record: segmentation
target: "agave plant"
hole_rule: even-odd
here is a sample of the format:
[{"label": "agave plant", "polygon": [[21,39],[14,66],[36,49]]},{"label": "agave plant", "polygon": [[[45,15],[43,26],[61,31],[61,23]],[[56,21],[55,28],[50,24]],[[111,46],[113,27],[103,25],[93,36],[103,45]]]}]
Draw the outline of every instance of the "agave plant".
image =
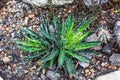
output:
[{"label": "agave plant", "polygon": [[25,39],[26,37],[27,41],[20,40],[16,40],[17,45],[23,50],[27,52],[31,52],[32,54],[29,56],[25,56],[24,62],[28,62],[35,59],[36,60],[39,62],[43,63],[42,64],[40,67],[40,69],[46,68],[50,66],[52,67],[53,64],[57,61],[58,64],[57,65],[58,68],[62,68],[70,74],[68,75],[74,75],[76,72],[75,65],[75,61],[73,60],[79,60],[83,62],[89,62],[89,59],[82,55],[83,54],[78,54],[78,53],[87,49],[95,46],[99,44],[101,42],[97,41],[89,42],[85,42],[85,38],[90,34],[90,31],[85,31],[87,27],[88,27],[92,20],[92,18],[90,18],[87,20],[82,21],[76,28],[75,25],[75,20],[73,16],[69,16],[67,19],[62,21],[62,24],[60,24],[60,22],[56,16],[53,20],[53,22],[55,29],[54,33],[53,31],[52,33],[49,26],[50,26],[48,19],[41,18],[41,24],[39,28],[40,28],[38,32],[33,32],[35,31],[25,28],[22,29],[25,31]]}]

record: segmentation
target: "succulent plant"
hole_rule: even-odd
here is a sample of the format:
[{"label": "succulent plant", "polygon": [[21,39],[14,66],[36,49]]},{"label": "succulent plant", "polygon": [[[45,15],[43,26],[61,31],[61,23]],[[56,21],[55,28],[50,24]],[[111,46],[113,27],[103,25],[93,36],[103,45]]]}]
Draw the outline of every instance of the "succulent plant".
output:
[{"label": "succulent plant", "polygon": [[104,43],[106,43],[112,38],[108,30],[101,28],[99,28],[98,35],[99,40],[103,42]]},{"label": "succulent plant", "polygon": [[37,60],[37,61],[42,63],[42,64],[39,69],[41,69],[49,67],[50,66],[51,68],[56,61],[57,61],[58,64],[57,65],[58,68],[62,68],[67,72],[68,72],[70,76],[73,75],[75,75],[76,71],[75,66],[75,60],[79,60],[83,62],[89,62],[89,59],[82,55],[83,54],[78,54],[78,53],[83,51],[87,49],[95,46],[99,44],[100,43],[99,41],[85,42],[85,38],[90,35],[90,31],[85,31],[87,27],[88,27],[92,20],[92,18],[90,18],[87,20],[82,21],[76,28],[75,25],[75,20],[73,16],[69,16],[67,19],[62,21],[62,24],[60,24],[60,22],[56,16],[53,20],[53,22],[55,29],[55,31],[51,31],[49,26],[50,26],[48,19],[41,18],[41,24],[38,32],[33,32],[35,31],[25,28],[22,29],[25,31],[25,35],[24,35],[27,40],[27,41],[20,40],[16,40],[17,45],[24,51],[29,52],[31,52],[31,55],[27,56],[25,56],[24,62],[26,63],[32,60]]}]

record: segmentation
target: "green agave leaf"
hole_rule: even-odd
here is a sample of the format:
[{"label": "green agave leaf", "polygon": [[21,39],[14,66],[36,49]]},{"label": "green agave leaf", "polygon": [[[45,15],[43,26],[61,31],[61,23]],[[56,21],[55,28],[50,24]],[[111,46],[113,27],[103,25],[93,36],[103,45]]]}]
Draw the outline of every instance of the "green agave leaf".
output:
[{"label": "green agave leaf", "polygon": [[50,62],[45,62],[37,69],[39,70],[47,68],[50,66]]},{"label": "green agave leaf", "polygon": [[92,17],[90,18],[86,21],[85,22],[84,24],[83,24],[79,27],[77,32],[81,32],[81,33],[89,26],[92,21]]},{"label": "green agave leaf", "polygon": [[[83,34],[83,32],[90,24],[92,22],[92,18],[90,18],[86,21],[78,28],[78,30],[73,34],[74,35],[70,41],[73,41],[69,43],[74,44],[77,43],[79,41],[79,39],[81,40],[82,39],[81,37],[79,38],[79,36],[81,36],[83,34],[84,36],[86,36]],[[87,36],[90,32],[85,33]],[[79,38],[79,39],[78,38]],[[81,38],[81,39],[80,38]]]},{"label": "green agave leaf", "polygon": [[37,39],[32,39],[30,36],[26,35],[25,34],[25,38],[30,41],[33,42],[38,43],[42,43]]},{"label": "green agave leaf", "polygon": [[54,25],[56,28],[56,35],[57,33],[59,38],[61,34],[61,26],[59,21],[58,18],[54,17],[53,21]]},{"label": "green agave leaf", "polygon": [[95,46],[101,43],[100,41],[94,41],[90,42],[85,42],[78,45],[76,45],[74,50],[77,51],[78,50],[82,50],[90,48]]},{"label": "green agave leaf", "polygon": [[60,67],[64,64],[65,58],[65,54],[63,49],[60,53],[58,60],[58,67]]},{"label": "green agave leaf", "polygon": [[91,54],[98,55],[100,53],[93,51],[92,51],[88,49],[86,50],[81,50],[77,52],[80,54]]},{"label": "green agave leaf", "polygon": [[37,47],[44,46],[38,43],[29,41],[30,42],[25,42],[21,40],[16,40],[17,45],[18,44],[21,44],[25,46]]},{"label": "green agave leaf", "polygon": [[45,51],[40,51],[42,52],[39,52],[35,54],[33,54],[29,56],[24,56],[25,59],[31,59],[38,58],[42,55],[45,54]]},{"label": "green agave leaf", "polygon": [[41,59],[37,60],[40,62],[46,62],[54,58],[55,58],[55,55],[56,57],[59,51],[60,50],[56,49],[54,50],[50,53],[50,54],[45,56]]},{"label": "green agave leaf", "polygon": [[66,27],[65,26],[65,21],[63,19],[62,24],[62,37],[64,37],[65,33],[64,35]]},{"label": "green agave leaf", "polygon": [[48,17],[46,20],[43,18],[43,16],[39,19],[41,19],[41,23],[40,28],[44,30],[48,33],[50,33],[49,26],[50,26]]},{"label": "green agave leaf", "polygon": [[25,35],[25,38],[30,41],[34,43],[42,44],[46,46],[49,46],[49,42],[43,39],[44,38],[38,39],[33,38],[35,39],[33,39],[27,35]]},{"label": "green agave leaf", "polygon": [[73,18],[74,17],[70,16],[65,20],[67,21],[63,20],[62,23],[62,35],[65,35],[70,28],[72,24],[73,20]]},{"label": "green agave leaf", "polygon": [[81,55],[78,55],[78,54],[71,51],[69,51],[66,53],[72,56],[72,57],[77,59],[83,62],[90,62],[88,61],[90,60],[85,57]]},{"label": "green agave leaf", "polygon": [[79,24],[75,27],[76,30],[80,28],[80,26],[81,26],[86,22],[86,18],[83,18]]},{"label": "green agave leaf", "polygon": [[[55,44],[60,47],[61,41],[58,39],[57,41],[54,37],[54,35],[50,35],[52,34],[46,32],[43,30],[41,30],[42,34],[43,36],[44,34],[43,38],[44,37],[48,39],[49,39],[52,44]],[[50,46],[51,46],[51,45],[50,44]]]},{"label": "green agave leaf", "polygon": [[90,32],[89,30],[87,33],[86,31],[86,33],[79,36],[80,35],[76,35],[72,34],[74,35],[72,39],[71,38],[71,42],[69,42],[68,46],[73,46],[85,39],[86,37]]},{"label": "green agave leaf", "polygon": [[24,56],[24,59],[21,64],[23,64],[27,63],[32,60],[35,59],[39,58],[39,57],[45,53],[42,52],[40,53],[35,54],[28,56]]},{"label": "green agave leaf", "polygon": [[44,30],[42,28],[41,32],[44,38],[45,36],[46,38],[54,41],[54,37],[49,33],[48,33]]},{"label": "green agave leaf", "polygon": [[26,46],[18,45],[20,48],[21,49],[27,52],[36,52],[40,51],[44,49],[43,47],[39,48],[30,47]]},{"label": "green agave leaf", "polygon": [[73,21],[73,16],[71,14],[71,17],[70,15],[66,21],[66,25],[65,25],[67,28],[67,32],[68,30],[71,26]]},{"label": "green agave leaf", "polygon": [[67,56],[65,61],[66,63],[67,70],[70,76],[72,76],[76,74],[76,71],[74,63],[72,59],[68,57]]},{"label": "green agave leaf", "polygon": [[36,37],[40,37],[40,35],[32,30],[25,28],[22,29],[26,32],[26,33],[31,35],[32,36]]},{"label": "green agave leaf", "polygon": [[69,41],[70,40],[72,36],[71,37],[73,30],[74,26],[74,22],[72,22],[72,24],[70,28],[67,33],[67,41]]},{"label": "green agave leaf", "polygon": [[56,58],[54,58],[50,60],[50,66],[52,69],[52,67],[54,63],[54,59]]}]

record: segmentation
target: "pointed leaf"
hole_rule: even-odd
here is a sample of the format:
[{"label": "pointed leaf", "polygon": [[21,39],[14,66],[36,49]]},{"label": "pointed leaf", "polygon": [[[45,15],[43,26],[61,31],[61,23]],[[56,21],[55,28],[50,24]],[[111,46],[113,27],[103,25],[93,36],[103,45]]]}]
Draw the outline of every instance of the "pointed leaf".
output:
[{"label": "pointed leaf", "polygon": [[30,42],[25,42],[21,40],[16,40],[17,45],[18,44],[21,44],[25,46],[38,47],[43,46],[41,44],[29,41]]},{"label": "pointed leaf", "polygon": [[85,42],[75,46],[75,51],[80,50],[82,50],[90,48],[95,46],[101,43],[100,41],[95,41],[91,42]]},{"label": "pointed leaf", "polygon": [[77,59],[83,62],[89,62],[89,58],[88,60],[86,57],[79,55],[76,53],[69,51],[66,53],[72,56],[72,57]]},{"label": "pointed leaf", "polygon": [[63,50],[60,52],[60,54],[58,60],[58,66],[60,67],[64,64],[65,58],[65,54]]},{"label": "pointed leaf", "polygon": [[72,37],[71,42],[70,41],[68,46],[72,46],[78,44],[76,43],[80,43],[83,39],[84,40],[85,37],[86,39],[86,35],[87,37],[90,32],[89,31],[87,32],[86,33],[79,36],[80,35],[75,35],[75,38],[73,35],[73,39]]},{"label": "pointed leaf", "polygon": [[20,48],[21,49],[27,52],[37,52],[43,50],[45,48],[37,48],[25,46],[18,45]]},{"label": "pointed leaf", "polygon": [[56,35],[57,33],[60,38],[61,32],[61,26],[59,21],[58,18],[54,17],[53,21],[54,25],[56,28]]},{"label": "pointed leaf", "polygon": [[50,53],[50,54],[45,56],[41,59],[37,60],[40,62],[46,62],[54,58],[55,58],[55,55],[56,57],[59,51],[60,50],[56,49],[54,50]]},{"label": "pointed leaf", "polygon": [[89,26],[92,21],[92,18],[90,18],[86,21],[85,22],[85,23],[81,25],[78,29],[78,32],[82,32],[81,33]]},{"label": "pointed leaf", "polygon": [[67,40],[70,40],[71,39],[71,35],[73,31],[74,26],[74,22],[72,22],[72,24],[70,28],[67,33]]},{"label": "pointed leaf", "polygon": [[26,32],[26,33],[31,35],[32,36],[36,37],[40,37],[40,35],[32,30],[25,28],[22,29]]},{"label": "pointed leaf", "polygon": [[66,57],[66,62],[65,60],[66,64],[67,70],[70,76],[72,76],[76,74],[76,71],[74,63],[72,59],[68,57]]},{"label": "pointed leaf", "polygon": [[54,41],[54,40],[53,36],[49,33],[48,34],[45,30],[41,30],[42,35],[46,37],[46,38]]}]

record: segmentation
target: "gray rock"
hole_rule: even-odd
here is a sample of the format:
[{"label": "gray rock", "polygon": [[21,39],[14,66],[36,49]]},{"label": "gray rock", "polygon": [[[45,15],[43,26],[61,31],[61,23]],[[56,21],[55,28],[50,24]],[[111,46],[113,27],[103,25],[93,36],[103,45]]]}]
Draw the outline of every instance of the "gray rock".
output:
[{"label": "gray rock", "polygon": [[94,6],[95,5],[104,4],[108,2],[108,0],[83,0],[83,1],[87,7]]},{"label": "gray rock", "polygon": [[0,27],[4,26],[2,25],[4,24],[0,24]]},{"label": "gray rock", "polygon": [[52,5],[50,4],[55,5],[62,5],[66,3],[71,3],[75,0],[21,0],[24,2],[28,3],[32,5],[41,6]]},{"label": "gray rock", "polygon": [[0,53],[3,49],[4,48],[0,48]]},{"label": "gray rock", "polygon": [[119,32],[120,34],[120,21],[116,21],[114,29],[114,33],[118,33]]},{"label": "gray rock", "polygon": [[33,5],[40,6],[44,6],[48,4],[48,0],[22,0],[22,1]]},{"label": "gray rock", "polygon": [[[95,32],[94,34],[90,36],[85,40],[88,42],[94,41],[98,41],[98,38]],[[102,48],[102,46],[100,45],[96,46],[92,49],[97,50],[101,50]]]},{"label": "gray rock", "polygon": [[62,5],[66,3],[71,3],[75,0],[52,0],[52,4],[58,5]]},{"label": "gray rock", "polygon": [[50,32],[53,33],[55,32],[55,29],[53,25],[52,24],[48,27],[50,28]]},{"label": "gray rock", "polygon": [[103,48],[102,50],[103,52],[109,54],[107,55],[111,55],[111,51],[112,47],[111,44],[106,44]]},{"label": "gray rock", "polygon": [[94,34],[93,34],[86,39],[86,41],[90,42],[91,41],[97,41],[98,39],[97,35],[96,34],[95,32]]},{"label": "gray rock", "polygon": [[100,76],[95,79],[96,80],[120,80],[120,71],[118,70],[119,71],[112,72],[105,75]]},{"label": "gray rock", "polygon": [[74,80],[86,80],[81,72],[83,71],[80,71],[82,70],[78,71],[77,70],[76,75]]},{"label": "gray rock", "polygon": [[119,45],[120,48],[120,21],[118,21],[115,23],[114,32],[114,33],[116,37],[117,42]]},{"label": "gray rock", "polygon": [[104,4],[108,2],[108,0],[100,0],[100,4]]},{"label": "gray rock", "polygon": [[41,74],[41,76],[42,80],[45,80],[46,78],[47,77],[43,74]]},{"label": "gray rock", "polygon": [[87,63],[79,61],[80,62],[78,62],[80,66],[81,66],[85,69],[86,68],[91,64],[89,63]]},{"label": "gray rock", "polygon": [[50,80],[59,80],[60,76],[60,74],[56,72],[48,70],[46,73],[46,75],[49,79],[50,77]]},{"label": "gray rock", "polygon": [[2,76],[1,78],[0,76],[0,80],[3,80]]},{"label": "gray rock", "polygon": [[120,54],[113,53],[109,59],[110,60],[112,65],[120,66]]}]

